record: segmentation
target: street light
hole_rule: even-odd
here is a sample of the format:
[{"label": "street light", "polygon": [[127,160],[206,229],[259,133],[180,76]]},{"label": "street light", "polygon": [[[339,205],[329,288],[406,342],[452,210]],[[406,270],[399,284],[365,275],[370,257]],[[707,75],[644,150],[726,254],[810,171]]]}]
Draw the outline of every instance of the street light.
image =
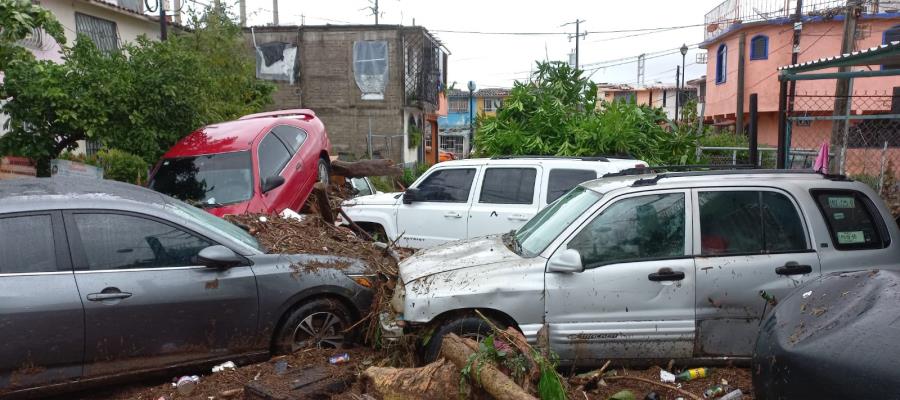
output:
[{"label": "street light", "polygon": [[474,107],[475,105],[473,100],[474,98],[474,92],[476,89],[476,85],[474,81],[469,81],[467,86],[469,91],[469,117],[470,123],[469,146],[469,152],[474,146],[474,137],[475,139],[474,130]]},{"label": "street light", "polygon": [[[679,104],[681,100],[681,95],[683,90],[685,86],[685,79],[686,73],[685,64],[685,60],[688,49],[687,45],[683,44],[680,49],[680,53],[682,54],[682,61],[681,76],[680,89],[676,93],[676,109],[677,111],[677,104]],[[676,123],[677,124],[678,116],[676,111]],[[685,112],[682,106],[682,116]]]}]

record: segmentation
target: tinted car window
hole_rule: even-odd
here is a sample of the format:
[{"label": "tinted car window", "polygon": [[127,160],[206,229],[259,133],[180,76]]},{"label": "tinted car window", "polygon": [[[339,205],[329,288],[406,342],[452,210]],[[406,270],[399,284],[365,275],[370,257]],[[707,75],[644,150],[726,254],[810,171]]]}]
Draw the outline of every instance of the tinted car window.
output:
[{"label": "tinted car window", "polygon": [[202,206],[231,204],[249,200],[253,193],[253,182],[250,153],[246,151],[237,152],[212,154],[193,157],[173,158],[164,159],[160,164],[156,173],[149,184],[150,188],[157,191],[188,202]]},{"label": "tinted car window", "polygon": [[279,175],[281,171],[291,158],[291,155],[283,143],[274,134],[268,134],[261,142],[259,146],[259,161],[260,179],[263,180],[268,177]]},{"label": "tinted car window", "polygon": [[193,259],[203,248],[213,245],[209,241],[169,225],[139,217],[115,214],[75,214],[74,218],[84,251],[87,264],[79,267],[94,270],[171,267],[196,265]]},{"label": "tinted car window", "polygon": [[889,242],[888,236],[884,232],[884,223],[869,199],[861,193],[853,191],[814,191],[813,194],[827,224],[835,249],[842,250],[880,249],[887,246]]},{"label": "tinted car window", "polygon": [[485,173],[479,199],[479,203],[504,204],[533,204],[536,170],[532,168],[488,168]]},{"label": "tinted car window", "polygon": [[0,273],[20,273],[53,272],[57,269],[51,219],[50,215],[33,215],[27,216],[0,218],[0,269]]},{"label": "tinted car window", "polygon": [[701,250],[703,255],[756,254],[780,252],[805,251],[807,247],[802,221],[794,205],[785,195],[773,192],[751,191],[718,191],[699,193],[700,226],[701,230]]},{"label": "tinted car window", "polygon": [[306,140],[307,136],[306,132],[298,128],[286,125],[282,125],[276,127],[272,130],[273,134],[281,140],[285,144],[292,154],[296,152]]},{"label": "tinted car window", "polygon": [[596,179],[597,175],[596,171],[590,170],[562,169],[552,169],[549,174],[547,198],[547,204],[551,203],[579,184],[586,181]]},{"label": "tinted car window", "polygon": [[418,185],[419,197],[422,201],[447,202],[467,202],[476,169],[472,168],[464,168],[460,169],[443,169],[435,171]]},{"label": "tinted car window", "polygon": [[579,232],[568,245],[568,248],[579,250],[585,268],[605,264],[620,262],[630,262],[646,259],[658,259],[685,256],[685,210],[684,195],[680,193],[669,194],[653,195],[623,199],[608,207]]}]

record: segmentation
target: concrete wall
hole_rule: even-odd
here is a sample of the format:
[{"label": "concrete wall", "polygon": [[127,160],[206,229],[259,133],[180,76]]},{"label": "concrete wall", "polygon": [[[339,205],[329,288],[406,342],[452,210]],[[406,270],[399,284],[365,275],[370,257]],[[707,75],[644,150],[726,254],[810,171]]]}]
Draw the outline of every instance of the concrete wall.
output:
[{"label": "concrete wall", "polygon": [[[706,46],[708,53],[706,103],[706,117],[734,118],[736,108],[739,32],[746,32],[745,61],[745,86],[744,113],[748,112],[750,93],[758,93],[758,105],[760,112],[777,111],[779,90],[777,68],[791,64],[792,25],[771,24],[751,26],[716,39]],[[839,54],[843,21],[805,22],[801,36],[799,62],[810,61]],[[859,23],[861,30],[871,31],[870,35],[856,42],[856,49],[865,49],[882,44],[884,31],[900,23],[900,17],[888,18],[862,18]],[[854,93],[881,93],[895,86],[900,86],[900,77],[884,77],[871,79],[857,79],[854,85]],[[835,80],[816,81],[801,81],[797,87],[797,94],[834,94]],[[766,35],[768,39],[768,59],[750,60],[750,42],[755,35]],[[727,45],[727,74],[725,83],[716,84],[716,53],[721,44]]]}]

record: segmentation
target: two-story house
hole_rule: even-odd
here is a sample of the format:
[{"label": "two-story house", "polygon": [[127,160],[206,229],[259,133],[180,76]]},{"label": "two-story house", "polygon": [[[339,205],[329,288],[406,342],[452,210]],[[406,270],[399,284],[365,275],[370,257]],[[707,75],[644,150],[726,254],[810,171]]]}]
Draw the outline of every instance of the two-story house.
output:
[{"label": "two-story house", "polygon": [[[69,45],[73,44],[78,34],[83,34],[90,38],[99,49],[107,51],[117,50],[125,42],[131,42],[141,35],[145,35],[150,38],[158,39],[160,30],[159,20],[144,13],[142,0],[42,0],[37,3],[51,12],[63,27],[66,39]],[[31,51],[37,59],[62,62],[60,44],[38,28],[20,44]],[[0,113],[0,136],[4,133],[6,118]],[[97,150],[89,145],[86,150],[89,152]],[[85,149],[84,143],[80,143],[79,149]],[[2,80],[2,71],[0,71],[0,80]]]},{"label": "two-story house", "polygon": [[628,101],[640,105],[644,105],[663,109],[669,119],[674,119],[676,110],[676,99],[680,91],[682,104],[678,105],[683,109],[684,105],[688,100],[697,96],[697,87],[690,85],[680,88],[674,84],[666,84],[659,82],[654,84],[638,87],[633,87],[626,84],[598,84],[598,100],[609,102],[616,101]]},{"label": "two-story house", "polygon": [[313,110],[323,121],[337,155],[349,159],[372,157],[389,159],[406,164],[424,162],[429,156],[425,150],[431,146],[438,128],[437,119],[446,82],[448,50],[424,27],[392,25],[303,25],[299,26],[269,26],[245,28],[244,32],[249,51],[257,57],[257,77],[273,81],[277,87],[270,109],[308,108]]},{"label": "two-story house", "polygon": [[457,89],[449,90],[447,94],[448,111],[446,116],[442,116],[438,120],[440,149],[451,153],[460,158],[467,156],[470,149],[470,129],[479,115],[490,116],[495,115],[511,92],[509,88],[486,88],[477,90],[473,93]]},{"label": "two-story house", "polygon": [[[778,67],[791,65],[795,24],[794,17],[797,1],[793,0],[760,3],[754,0],[726,0],[705,15],[706,32],[700,47],[707,50],[708,58],[704,98],[706,122],[721,127],[734,127],[738,113],[742,113],[745,128],[749,120],[749,96],[755,92],[758,96],[758,129],[760,145],[773,146],[777,144],[779,94]],[[845,2],[829,0],[805,0],[802,4],[798,53],[798,63],[840,55],[843,32]],[[900,1],[892,0],[864,1],[854,40],[855,49],[864,49],[900,39]],[[817,103],[809,101],[792,103],[794,113],[805,112],[830,115],[835,91],[835,79],[798,81],[796,87],[797,96],[817,96],[823,99]],[[894,87],[900,86],[900,76],[854,79],[853,95],[884,95],[889,99]],[[830,121],[817,121],[811,123],[797,124],[792,129],[795,142],[820,143],[830,135]],[[891,109],[889,100],[885,105],[880,102],[853,102],[852,114],[885,112]],[[738,93],[743,93],[743,110],[738,110]],[[739,87],[739,73],[742,69],[744,74],[743,87]],[[742,40],[744,44],[743,55],[740,50]]]}]

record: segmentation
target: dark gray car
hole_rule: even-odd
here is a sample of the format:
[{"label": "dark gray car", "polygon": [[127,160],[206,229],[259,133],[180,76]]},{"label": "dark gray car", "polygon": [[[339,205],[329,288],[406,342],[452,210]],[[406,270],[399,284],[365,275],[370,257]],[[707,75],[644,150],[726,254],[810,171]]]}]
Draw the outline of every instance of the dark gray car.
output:
[{"label": "dark gray car", "polygon": [[94,381],[188,364],[214,362],[275,352],[286,352],[309,346],[342,346],[345,329],[368,310],[372,298],[366,266],[359,260],[327,256],[267,254],[252,236],[234,225],[167,196],[140,187],[110,181],[44,178],[0,182],[0,395]]}]

